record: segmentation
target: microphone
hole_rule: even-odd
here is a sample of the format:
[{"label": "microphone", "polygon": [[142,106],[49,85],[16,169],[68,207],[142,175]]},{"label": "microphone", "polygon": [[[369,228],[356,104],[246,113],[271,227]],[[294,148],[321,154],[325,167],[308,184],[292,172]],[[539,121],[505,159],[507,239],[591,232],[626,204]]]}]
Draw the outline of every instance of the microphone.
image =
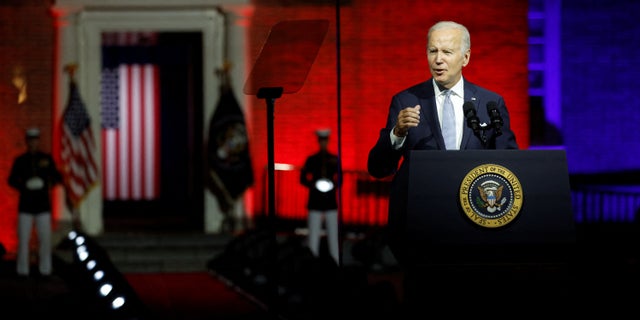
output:
[{"label": "microphone", "polygon": [[489,101],[486,106],[487,107],[487,111],[490,117],[492,125],[495,130],[496,134],[496,136],[502,135],[501,128],[503,124],[503,120],[498,109],[497,108],[497,103],[494,101]]},{"label": "microphone", "polygon": [[463,105],[463,111],[467,122],[467,126],[473,130],[474,134],[479,134],[480,130],[480,122],[478,117],[476,114],[475,105],[470,101],[466,101]]}]

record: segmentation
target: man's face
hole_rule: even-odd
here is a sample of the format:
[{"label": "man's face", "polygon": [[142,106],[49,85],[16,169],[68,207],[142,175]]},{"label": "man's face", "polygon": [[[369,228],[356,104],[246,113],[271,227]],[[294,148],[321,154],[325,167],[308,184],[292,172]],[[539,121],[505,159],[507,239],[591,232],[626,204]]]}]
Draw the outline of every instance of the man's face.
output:
[{"label": "man's face", "polygon": [[29,151],[33,152],[38,150],[39,146],[39,138],[35,137],[28,137],[26,140],[27,146],[29,150]]},{"label": "man's face", "polygon": [[462,31],[455,29],[439,29],[432,32],[427,44],[427,56],[431,74],[438,84],[446,88],[450,88],[458,82],[462,75],[462,68],[468,64],[470,56],[470,51],[462,52]]},{"label": "man's face", "polygon": [[327,149],[328,145],[328,138],[318,138],[318,142],[320,149],[325,150]]}]

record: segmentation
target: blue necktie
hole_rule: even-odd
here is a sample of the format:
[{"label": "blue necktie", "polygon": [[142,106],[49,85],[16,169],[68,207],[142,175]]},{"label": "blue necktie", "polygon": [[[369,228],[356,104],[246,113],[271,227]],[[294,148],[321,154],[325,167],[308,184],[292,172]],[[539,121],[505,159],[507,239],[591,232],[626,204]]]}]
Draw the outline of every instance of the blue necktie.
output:
[{"label": "blue necktie", "polygon": [[442,133],[444,138],[445,144],[447,150],[455,149],[456,141],[456,135],[455,120],[454,107],[452,102],[450,98],[451,90],[447,90],[444,92],[445,96],[443,106]]}]

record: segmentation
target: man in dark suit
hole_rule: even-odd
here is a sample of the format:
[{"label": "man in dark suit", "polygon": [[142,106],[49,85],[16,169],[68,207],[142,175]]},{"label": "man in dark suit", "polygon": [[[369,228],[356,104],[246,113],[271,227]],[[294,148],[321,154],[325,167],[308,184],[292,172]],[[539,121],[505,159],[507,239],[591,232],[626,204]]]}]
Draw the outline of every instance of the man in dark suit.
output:
[{"label": "man in dark suit", "polygon": [[[448,20],[437,23],[430,28],[427,38],[427,59],[432,78],[401,91],[392,97],[385,127],[380,130],[379,138],[368,154],[368,173],[376,178],[383,178],[394,175],[389,199],[388,234],[389,245],[396,258],[401,265],[406,261],[406,249],[409,244],[405,240],[406,204],[409,156],[412,150],[455,150],[478,149],[518,149],[514,133],[511,129],[509,114],[502,96],[467,81],[462,75],[462,70],[469,62],[471,53],[470,36],[467,28],[460,24]],[[452,143],[446,147],[442,129],[446,104],[452,105],[453,117]],[[501,118],[501,123],[493,124],[486,105],[494,106]],[[467,120],[475,114],[477,118],[475,131],[468,127]]]}]

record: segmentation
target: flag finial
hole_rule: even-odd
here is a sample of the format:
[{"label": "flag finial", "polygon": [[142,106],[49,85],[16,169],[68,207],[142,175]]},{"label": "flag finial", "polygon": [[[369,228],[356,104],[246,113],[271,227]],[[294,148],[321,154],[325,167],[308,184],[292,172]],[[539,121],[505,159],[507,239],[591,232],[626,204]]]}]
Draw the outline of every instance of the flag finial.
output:
[{"label": "flag finial", "polygon": [[73,81],[74,79],[75,73],[78,67],[78,65],[74,63],[71,63],[64,66],[64,71],[69,74],[70,79]]},{"label": "flag finial", "polygon": [[216,70],[216,73],[220,80],[223,87],[229,87],[229,75],[231,67],[231,63],[227,60],[225,60],[225,61],[221,67]]}]

